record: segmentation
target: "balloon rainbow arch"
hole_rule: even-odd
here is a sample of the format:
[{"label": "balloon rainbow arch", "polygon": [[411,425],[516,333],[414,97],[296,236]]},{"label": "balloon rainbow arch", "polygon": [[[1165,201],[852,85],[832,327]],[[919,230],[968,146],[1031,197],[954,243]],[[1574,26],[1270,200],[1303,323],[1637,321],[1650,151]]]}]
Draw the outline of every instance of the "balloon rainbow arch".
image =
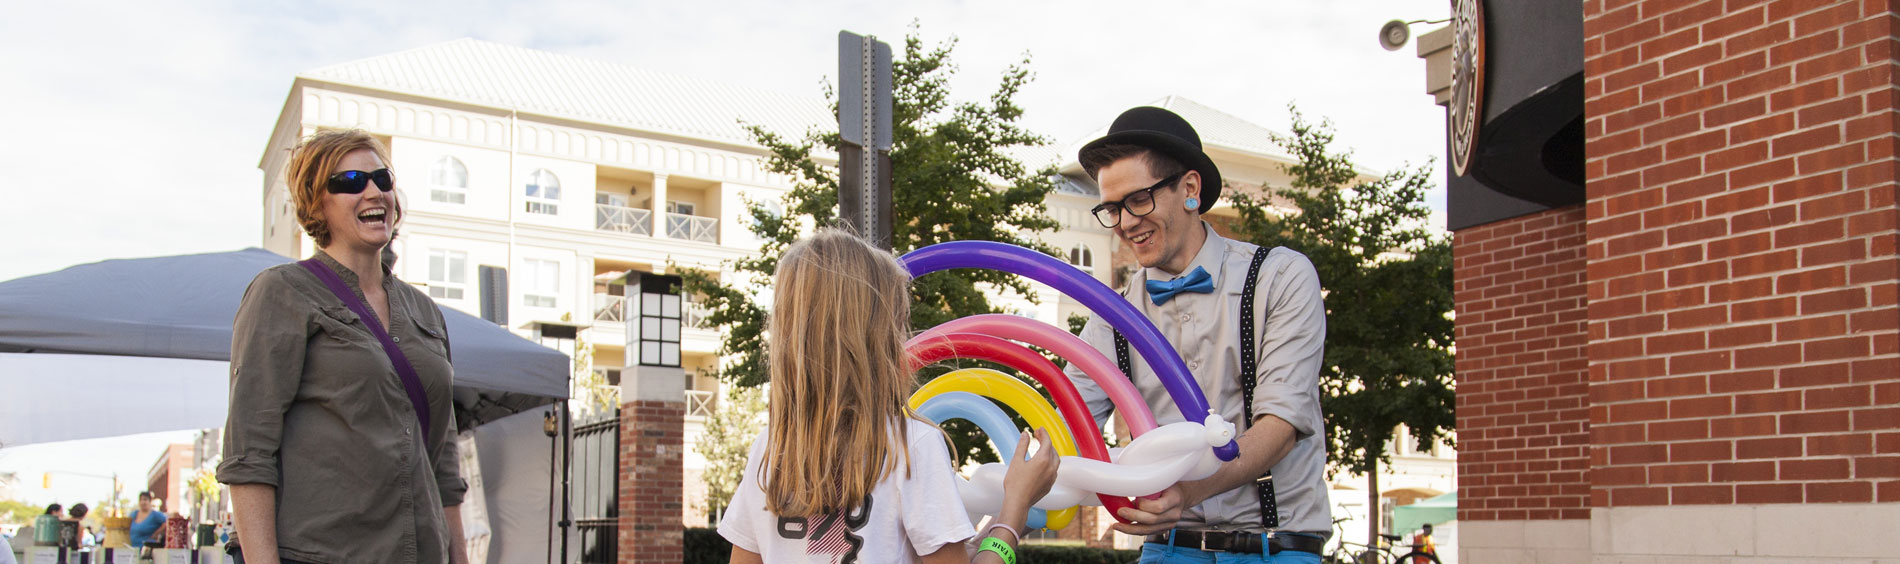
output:
[{"label": "balloon rainbow arch", "polygon": [[[1204,479],[1238,454],[1234,427],[1213,411],[1180,357],[1154,325],[1122,297],[1091,276],[1055,258],[1027,248],[989,241],[959,241],[932,245],[907,253],[900,259],[913,277],[958,268],[985,268],[1017,274],[1049,286],[1074,299],[1124,335],[1136,352],[1149,362],[1182,414],[1206,414],[1205,419],[1158,426],[1144,400],[1116,364],[1079,338],[1055,326],[1020,316],[993,314],[956,319],[919,334],[906,344],[914,369],[952,359],[984,360],[1006,366],[1040,383],[1053,399],[1053,406],[1025,382],[998,371],[979,368],[959,369],[929,381],[911,396],[910,405],[923,417],[939,422],[960,418],[978,425],[1000,454],[1013,452],[1019,439],[1011,419],[993,400],[1011,408],[1033,427],[1048,428],[1053,447],[1063,458],[1054,488],[1035,504],[1028,526],[1060,529],[1069,525],[1079,505],[1102,505],[1120,520],[1119,509],[1133,505],[1130,498],[1154,494],[1179,481]],[[1061,369],[1027,345],[1039,347],[1077,366],[1102,388],[1127,423],[1133,440],[1126,448],[1108,449],[1083,399]],[[983,464],[957,486],[972,522],[1001,511],[1004,463]]]}]

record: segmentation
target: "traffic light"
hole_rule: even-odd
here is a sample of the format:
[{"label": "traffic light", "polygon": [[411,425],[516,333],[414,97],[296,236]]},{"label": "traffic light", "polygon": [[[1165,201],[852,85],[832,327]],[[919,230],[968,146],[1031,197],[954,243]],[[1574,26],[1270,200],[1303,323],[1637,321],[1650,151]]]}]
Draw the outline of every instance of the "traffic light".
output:
[{"label": "traffic light", "polygon": [[43,473],[42,482],[42,489],[50,489],[50,472],[46,473]]}]

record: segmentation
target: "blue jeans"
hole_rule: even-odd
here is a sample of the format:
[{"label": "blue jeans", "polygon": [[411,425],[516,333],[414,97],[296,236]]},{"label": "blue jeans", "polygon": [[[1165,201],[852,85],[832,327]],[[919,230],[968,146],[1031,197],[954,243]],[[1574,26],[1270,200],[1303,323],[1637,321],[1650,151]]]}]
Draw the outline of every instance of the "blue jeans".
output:
[{"label": "blue jeans", "polygon": [[1273,555],[1218,552],[1209,552],[1189,547],[1178,547],[1155,543],[1144,543],[1138,564],[1318,564],[1322,561],[1320,555],[1306,552],[1286,550]]}]

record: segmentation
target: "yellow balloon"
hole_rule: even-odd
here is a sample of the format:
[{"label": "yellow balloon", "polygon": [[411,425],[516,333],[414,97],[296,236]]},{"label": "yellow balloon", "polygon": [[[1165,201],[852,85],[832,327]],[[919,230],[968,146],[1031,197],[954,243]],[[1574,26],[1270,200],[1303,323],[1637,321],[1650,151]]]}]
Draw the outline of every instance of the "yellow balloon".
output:
[{"label": "yellow balloon", "polygon": [[[935,396],[946,392],[963,391],[999,401],[1023,417],[1032,428],[1045,428],[1050,435],[1052,445],[1060,456],[1076,456],[1078,452],[1077,442],[1054,407],[1030,386],[1019,379],[995,370],[982,368],[966,368],[951,372],[932,380],[912,394],[909,405],[914,411]],[[1075,506],[1047,513],[1046,525],[1051,529],[1063,529],[1071,522],[1078,510]],[[1011,453],[998,453],[1006,458]]]}]

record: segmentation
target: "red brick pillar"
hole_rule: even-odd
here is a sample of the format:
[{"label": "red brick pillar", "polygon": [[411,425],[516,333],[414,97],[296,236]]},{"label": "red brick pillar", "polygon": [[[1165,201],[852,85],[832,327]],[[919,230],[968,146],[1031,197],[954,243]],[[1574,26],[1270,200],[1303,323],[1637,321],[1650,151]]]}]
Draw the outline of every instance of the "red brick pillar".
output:
[{"label": "red brick pillar", "polygon": [[1585,35],[1592,495],[1595,557],[1718,558],[1725,561],[1889,557],[1892,523],[1899,522],[1900,444],[1900,264],[1896,260],[1896,72],[1900,21],[1890,0],[1683,2],[1586,0]]},{"label": "red brick pillar", "polygon": [[1589,426],[1586,372],[1584,213],[1582,206],[1571,206],[1460,230],[1454,234],[1454,270],[1458,348],[1456,357],[1457,399],[1459,520],[1483,532],[1483,526],[1470,522],[1513,522],[1589,519]]},{"label": "red brick pillar", "polygon": [[683,561],[682,487],[683,473],[682,465],[685,403],[682,369],[640,366],[628,368],[623,374],[620,451],[618,552],[620,563],[678,563]]}]

